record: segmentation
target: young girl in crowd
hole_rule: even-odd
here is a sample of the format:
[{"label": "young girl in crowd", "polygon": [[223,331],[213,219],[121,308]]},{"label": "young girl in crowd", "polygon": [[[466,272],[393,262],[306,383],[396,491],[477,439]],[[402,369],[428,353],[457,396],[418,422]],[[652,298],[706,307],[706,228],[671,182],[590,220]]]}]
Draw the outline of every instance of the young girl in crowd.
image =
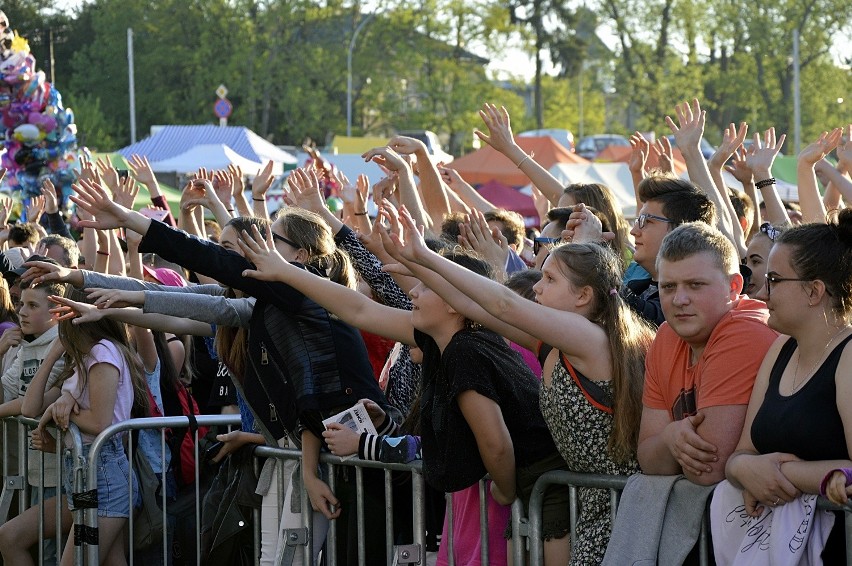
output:
[{"label": "young girl in crowd", "polygon": [[[756,517],[766,508],[790,503],[802,493],[817,494],[827,473],[834,469],[851,467],[852,411],[848,400],[852,394],[852,364],[849,345],[852,334],[852,211],[846,208],[827,224],[809,224],[792,228],[780,235],[769,253],[764,286],[756,298],[766,300],[770,313],[768,325],[782,334],[765,357],[753,389],[740,442],[726,464],[726,477],[734,487],[742,489],[747,512]],[[843,540],[844,513],[838,513],[822,555],[825,564],[842,563],[845,555]]]},{"label": "young girl in crowd", "polygon": [[[246,253],[259,270],[246,270],[245,275],[284,281],[307,294],[345,320],[367,330],[419,348],[423,353],[423,378],[420,409],[420,426],[425,478],[437,489],[454,492],[476,484],[487,472],[492,477],[491,492],[499,503],[507,505],[515,499],[516,474],[526,476],[565,466],[554,447],[537,406],[538,382],[516,352],[512,351],[500,336],[477,325],[445,303],[433,290],[420,282],[410,293],[414,309],[410,312],[384,306],[343,287],[314,281],[285,262],[272,248],[271,239],[264,243],[244,242]],[[484,274],[490,271],[485,262],[463,254],[453,254],[453,261]],[[555,518],[563,538],[568,529],[567,494],[555,507],[563,511],[562,518]],[[492,564],[504,563],[505,549],[498,556],[492,541],[489,559]],[[456,540],[457,548],[467,550],[478,541]],[[472,513],[469,509],[454,512]]]},{"label": "young girl in crowd", "polygon": [[[38,428],[33,432],[33,443],[36,448],[50,449],[53,439],[44,428],[51,421],[64,430],[71,421],[80,429],[84,445],[83,456],[87,457],[91,443],[97,435],[113,424],[149,414],[149,400],[143,367],[130,347],[126,325],[107,319],[92,323],[73,325],[71,320],[60,321],[59,336],[69,362],[57,385],[61,388],[61,396],[45,410]],[[131,474],[121,435],[114,435],[100,450],[96,470],[98,481],[98,529],[100,553],[103,562],[113,564],[125,564],[125,542],[121,535],[126,525],[130,507],[128,485],[131,480]],[[73,462],[69,455],[65,462],[65,489],[71,506],[73,478]],[[73,534],[69,537],[62,559],[63,565],[70,566],[73,562],[74,543]],[[30,390],[43,391],[44,383],[36,383],[37,376],[31,385]]]},{"label": "young girl in crowd", "polygon": [[[595,244],[566,244],[555,248],[542,267],[542,280],[535,285],[536,303],[530,303],[502,286],[462,270],[414,244],[404,259],[434,271],[503,324],[506,329],[516,328],[514,341],[538,352],[543,368],[543,379],[540,396],[541,408],[559,450],[572,471],[628,475],[638,470],[635,458],[638,426],[641,415],[642,380],[645,354],[653,338],[651,329],[634,316],[618,296],[621,271],[620,259],[605,248]],[[580,488],[580,515],[571,554],[571,564],[593,563],[602,559],[611,528],[608,492]],[[406,236],[417,233],[409,223]],[[480,321],[491,326],[487,316]]]}]

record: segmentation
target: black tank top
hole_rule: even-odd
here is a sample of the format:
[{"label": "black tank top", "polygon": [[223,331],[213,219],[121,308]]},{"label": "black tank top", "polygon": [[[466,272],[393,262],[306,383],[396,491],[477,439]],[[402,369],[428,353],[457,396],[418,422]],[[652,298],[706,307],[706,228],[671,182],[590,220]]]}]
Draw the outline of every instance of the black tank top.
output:
[{"label": "black tank top", "polygon": [[798,345],[792,337],[784,344],[772,369],[764,400],[752,423],[751,432],[752,441],[757,451],[762,454],[777,452],[791,453],[806,461],[838,459],[849,459],[842,420],[837,408],[835,376],[840,358],[852,335],[836,346],[811,379],[790,396],[782,396],[779,391],[781,377]]}]

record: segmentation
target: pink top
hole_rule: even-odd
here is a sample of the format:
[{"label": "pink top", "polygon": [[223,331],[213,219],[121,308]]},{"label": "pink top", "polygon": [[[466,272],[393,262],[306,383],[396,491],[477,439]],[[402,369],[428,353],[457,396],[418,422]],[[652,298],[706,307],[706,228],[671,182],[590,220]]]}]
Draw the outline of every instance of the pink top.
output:
[{"label": "pink top", "polygon": [[[87,372],[95,365],[99,363],[109,364],[119,369],[119,379],[117,395],[113,413],[112,425],[130,419],[134,396],[133,386],[130,377],[130,371],[121,353],[115,344],[105,339],[95,344],[84,360]],[[88,384],[88,379],[81,391],[81,378],[77,369],[74,374],[63,383],[62,388],[63,393],[69,391],[76,400],[81,410],[91,408]],[[94,440],[95,436],[82,433],[83,443],[90,443]]]},{"label": "pink top", "polygon": [[509,342],[510,348],[518,352],[536,377],[541,379],[543,370],[537,358],[535,353],[513,342]]}]

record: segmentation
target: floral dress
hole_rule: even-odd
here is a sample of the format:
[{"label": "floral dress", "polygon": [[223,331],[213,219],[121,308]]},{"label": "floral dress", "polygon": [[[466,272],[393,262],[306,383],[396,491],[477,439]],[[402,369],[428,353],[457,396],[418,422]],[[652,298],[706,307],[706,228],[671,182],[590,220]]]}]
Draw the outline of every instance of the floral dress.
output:
[{"label": "floral dress", "polygon": [[[540,391],[540,408],[558,449],[571,471],[582,473],[628,475],[640,470],[635,459],[625,464],[616,463],[611,459],[607,447],[613,423],[611,408],[611,381],[591,381],[574,370],[561,354],[560,360],[554,367],[549,385],[542,384]],[[576,528],[576,540],[572,541],[570,566],[600,564],[603,559],[612,529],[609,490],[579,487],[578,491],[579,513]]]}]

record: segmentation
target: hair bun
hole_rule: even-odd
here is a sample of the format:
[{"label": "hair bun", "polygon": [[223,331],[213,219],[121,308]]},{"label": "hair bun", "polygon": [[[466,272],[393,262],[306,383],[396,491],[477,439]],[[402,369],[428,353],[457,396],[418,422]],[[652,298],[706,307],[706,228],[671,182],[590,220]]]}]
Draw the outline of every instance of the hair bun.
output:
[{"label": "hair bun", "polygon": [[852,248],[852,209],[843,209],[838,214],[836,227],[838,240],[846,246]]}]

